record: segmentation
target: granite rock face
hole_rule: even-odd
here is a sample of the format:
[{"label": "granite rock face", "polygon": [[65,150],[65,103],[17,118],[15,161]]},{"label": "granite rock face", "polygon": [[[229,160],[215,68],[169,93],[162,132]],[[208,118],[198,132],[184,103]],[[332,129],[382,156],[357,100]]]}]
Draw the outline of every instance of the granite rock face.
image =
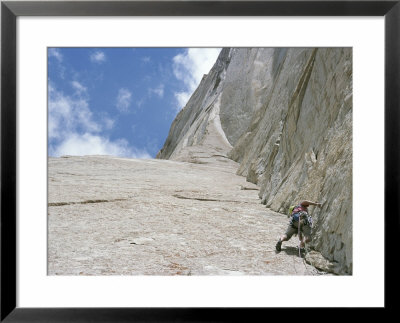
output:
[{"label": "granite rock face", "polygon": [[212,69],[203,79],[183,110],[178,115],[172,125],[167,139],[157,158],[198,163],[208,163],[212,158],[226,163],[230,159],[240,163],[237,173],[260,187],[259,197],[262,203],[272,210],[286,214],[289,206],[303,199],[314,200],[323,203],[322,208],[309,208],[314,220],[312,247],[331,263],[337,274],[352,274],[352,71],[352,48],[224,48]]},{"label": "granite rock face", "polygon": [[207,165],[176,161],[117,158],[110,156],[65,156],[61,158],[49,158],[48,189],[48,275],[155,275],[159,276],[190,275],[333,275],[314,267],[323,267],[324,262],[310,261],[311,265],[298,256],[297,238],[286,242],[280,253],[275,253],[276,238],[287,226],[287,221],[281,215],[266,208],[259,202],[257,186],[247,182],[243,176],[236,175],[238,164],[231,160],[227,161],[207,160]]}]

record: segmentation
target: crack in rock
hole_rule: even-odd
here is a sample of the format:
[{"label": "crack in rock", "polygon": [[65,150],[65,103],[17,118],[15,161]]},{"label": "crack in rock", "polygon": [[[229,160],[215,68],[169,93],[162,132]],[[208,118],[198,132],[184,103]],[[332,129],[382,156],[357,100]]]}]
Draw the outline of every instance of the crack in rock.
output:
[{"label": "crack in rock", "polygon": [[185,199],[202,201],[215,202],[223,202],[240,203],[248,203],[250,202],[235,200],[224,200],[207,198],[195,197],[189,197],[176,194],[173,195],[173,196],[180,199]]},{"label": "crack in rock", "polygon": [[242,185],[240,187],[241,190],[254,190],[258,191],[260,189],[258,188],[247,187]]},{"label": "crack in rock", "polygon": [[78,204],[82,204],[101,203],[107,203],[119,201],[124,201],[127,199],[114,199],[110,200],[88,200],[80,202],[60,202],[48,203],[48,206],[61,206]]}]

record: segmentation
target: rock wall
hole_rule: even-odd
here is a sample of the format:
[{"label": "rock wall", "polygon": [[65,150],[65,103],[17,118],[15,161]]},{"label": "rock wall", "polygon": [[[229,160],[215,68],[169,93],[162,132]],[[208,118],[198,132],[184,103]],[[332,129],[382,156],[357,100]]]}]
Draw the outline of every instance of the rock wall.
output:
[{"label": "rock wall", "polygon": [[314,220],[312,247],[330,261],[337,274],[352,274],[352,48],[224,48],[209,74],[205,76],[185,107],[174,120],[168,137],[157,158],[206,163],[208,158],[219,158],[221,162],[230,159],[240,163],[238,173],[259,186],[261,202],[274,211],[285,213],[291,204],[303,199],[319,201],[323,204],[322,209],[309,207]]}]

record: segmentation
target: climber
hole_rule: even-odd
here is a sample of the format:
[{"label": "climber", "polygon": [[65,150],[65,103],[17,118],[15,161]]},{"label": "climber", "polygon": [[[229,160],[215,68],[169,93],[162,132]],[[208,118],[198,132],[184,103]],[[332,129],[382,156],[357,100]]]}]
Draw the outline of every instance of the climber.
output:
[{"label": "climber", "polygon": [[300,204],[295,206],[291,214],[290,222],[284,235],[280,237],[276,245],[276,251],[279,252],[281,251],[281,246],[283,241],[288,241],[292,236],[294,234],[298,233],[299,230],[298,225],[300,219],[300,232],[299,236],[300,244],[300,249],[303,249],[306,243],[311,241],[311,235],[312,219],[308,212],[308,207],[309,205],[321,207],[321,203],[308,201],[307,200],[300,202]]}]

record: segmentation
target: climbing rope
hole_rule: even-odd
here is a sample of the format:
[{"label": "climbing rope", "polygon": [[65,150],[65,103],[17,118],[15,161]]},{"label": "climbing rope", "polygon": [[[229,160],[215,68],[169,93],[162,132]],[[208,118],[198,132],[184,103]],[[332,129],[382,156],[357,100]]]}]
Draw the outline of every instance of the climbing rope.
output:
[{"label": "climbing rope", "polygon": [[300,232],[301,218],[302,214],[299,215],[298,226],[298,230],[299,246],[299,257],[301,257],[301,237]]},{"label": "climbing rope", "polygon": [[[299,257],[303,259],[302,260],[304,266],[307,273],[310,273],[307,267],[306,263],[305,258],[302,258],[301,255],[301,239],[302,241],[300,233],[301,217],[302,215],[299,216],[298,227],[298,231],[299,245],[298,250],[299,248]],[[314,275],[313,273],[310,274]],[[295,269],[296,271],[296,268]],[[297,274],[297,271],[296,272]]]}]

